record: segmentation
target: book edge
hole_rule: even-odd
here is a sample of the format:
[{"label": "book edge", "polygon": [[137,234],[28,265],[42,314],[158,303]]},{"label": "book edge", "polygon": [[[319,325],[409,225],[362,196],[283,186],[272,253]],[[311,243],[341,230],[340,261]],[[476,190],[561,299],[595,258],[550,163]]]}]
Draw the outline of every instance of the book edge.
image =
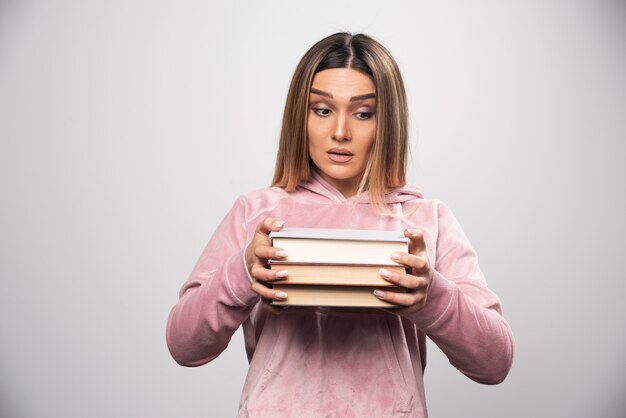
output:
[{"label": "book edge", "polygon": [[286,228],[281,231],[273,231],[269,233],[270,239],[276,238],[299,239],[330,240],[362,241],[379,242],[404,242],[408,243],[410,240],[404,236],[402,231],[396,230],[370,230],[348,229],[314,228]]},{"label": "book edge", "polygon": [[391,262],[386,264],[384,263],[353,263],[331,262],[318,262],[296,261],[290,261],[269,259],[268,262],[269,266],[276,265],[282,265],[286,266],[290,265],[299,266],[343,266],[347,267],[351,266],[360,267],[407,267],[402,264]]}]

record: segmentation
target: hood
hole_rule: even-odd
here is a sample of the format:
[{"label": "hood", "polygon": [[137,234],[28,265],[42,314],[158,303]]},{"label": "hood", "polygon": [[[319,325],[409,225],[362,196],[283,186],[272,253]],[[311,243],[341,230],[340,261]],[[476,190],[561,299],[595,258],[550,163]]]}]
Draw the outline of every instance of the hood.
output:
[{"label": "hood", "polygon": [[[303,189],[329,199],[337,203],[346,202],[355,202],[361,204],[371,204],[370,199],[369,190],[349,198],[344,197],[338,190],[320,176],[316,170],[312,170],[311,180],[298,184],[298,189]],[[423,199],[423,193],[415,186],[406,185],[392,191],[392,192],[386,195],[385,203],[399,203],[415,199]]]}]

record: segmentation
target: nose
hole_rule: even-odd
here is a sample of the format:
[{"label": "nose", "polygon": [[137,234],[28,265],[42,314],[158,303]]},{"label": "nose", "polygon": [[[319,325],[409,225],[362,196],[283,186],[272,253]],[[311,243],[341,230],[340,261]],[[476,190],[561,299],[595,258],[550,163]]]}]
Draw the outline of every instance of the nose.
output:
[{"label": "nose", "polygon": [[332,139],[338,141],[351,140],[351,135],[348,123],[348,115],[342,112],[337,113],[336,122],[332,135]]}]

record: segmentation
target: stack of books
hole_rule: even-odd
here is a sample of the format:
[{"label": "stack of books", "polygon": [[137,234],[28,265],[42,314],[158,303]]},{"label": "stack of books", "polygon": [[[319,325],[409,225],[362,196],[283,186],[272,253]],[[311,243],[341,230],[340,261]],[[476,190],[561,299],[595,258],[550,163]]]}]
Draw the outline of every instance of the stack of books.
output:
[{"label": "stack of books", "polygon": [[406,290],[383,279],[378,271],[382,268],[394,272],[405,273],[405,266],[394,262],[389,256],[394,252],[407,252],[409,239],[405,237],[401,231],[388,231],[298,228],[285,228],[283,231],[269,233],[273,246],[284,249],[287,254],[287,258],[280,260],[269,260],[269,265],[272,270],[288,270],[288,277],[272,282],[271,287],[289,294],[285,301],[272,301],[272,305],[287,306],[293,305],[300,306],[383,307],[399,307],[373,296],[373,289],[381,289],[388,291],[405,292]]}]

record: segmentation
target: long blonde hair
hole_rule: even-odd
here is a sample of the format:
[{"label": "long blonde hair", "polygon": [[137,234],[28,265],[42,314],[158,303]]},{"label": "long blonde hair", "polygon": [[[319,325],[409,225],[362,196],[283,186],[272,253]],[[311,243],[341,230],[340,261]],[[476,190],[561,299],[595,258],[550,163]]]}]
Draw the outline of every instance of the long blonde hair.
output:
[{"label": "long blonde hair", "polygon": [[300,182],[310,180],[312,164],[308,152],[307,123],[310,89],[315,74],[326,69],[339,68],[352,68],[371,77],[376,87],[376,98],[377,132],[367,165],[361,181],[358,193],[369,189],[371,203],[377,208],[385,208],[385,195],[394,189],[406,184],[406,170],[409,151],[408,130],[408,110],[404,84],[397,64],[386,48],[368,35],[340,32],[329,36],[319,41],[308,50],[298,64],[291,81],[285,107],[273,181],[272,186],[282,187],[292,192]]}]

